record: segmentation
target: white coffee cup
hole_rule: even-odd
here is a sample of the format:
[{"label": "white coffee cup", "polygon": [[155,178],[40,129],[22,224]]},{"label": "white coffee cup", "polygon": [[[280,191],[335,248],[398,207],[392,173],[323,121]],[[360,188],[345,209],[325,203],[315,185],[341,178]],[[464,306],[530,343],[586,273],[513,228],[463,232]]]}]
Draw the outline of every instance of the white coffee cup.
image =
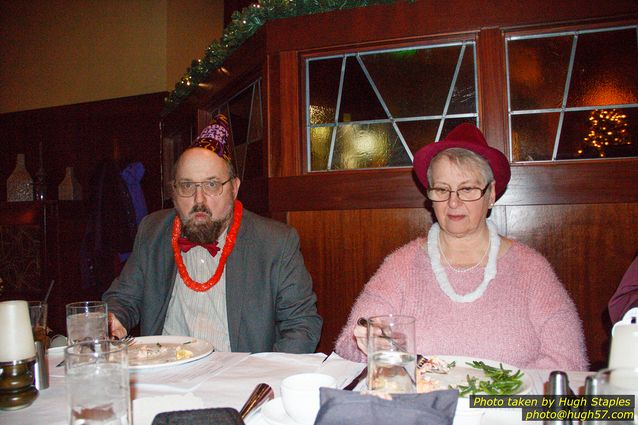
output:
[{"label": "white coffee cup", "polygon": [[336,379],[329,375],[317,373],[304,373],[290,376],[284,379],[281,384],[281,394],[284,408],[289,417],[301,424],[313,424],[320,407],[320,399],[319,388],[323,387],[336,388]]}]

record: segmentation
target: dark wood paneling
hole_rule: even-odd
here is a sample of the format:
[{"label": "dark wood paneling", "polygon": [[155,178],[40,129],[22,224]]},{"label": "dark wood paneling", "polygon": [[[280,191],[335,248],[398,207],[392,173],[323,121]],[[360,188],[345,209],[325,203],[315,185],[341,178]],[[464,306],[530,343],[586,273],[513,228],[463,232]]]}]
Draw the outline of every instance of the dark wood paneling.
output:
[{"label": "dark wood paneling", "polygon": [[[39,293],[15,295],[35,299],[43,296],[51,279],[56,280],[49,302],[49,326],[57,333],[65,333],[64,305],[69,302],[100,298],[103,287],[85,287],[81,280],[80,265],[81,245],[85,234],[88,212],[92,206],[89,200],[94,189],[88,182],[104,160],[117,160],[123,165],[137,160],[144,165],[145,171],[141,184],[149,211],[161,208],[160,116],[166,92],[146,95],[4,114],[0,115],[0,191],[3,200],[6,195],[6,179],[15,167],[16,153],[24,153],[28,170],[34,176],[39,167],[38,146],[41,142],[43,149],[42,164],[47,176],[48,190],[46,203],[33,202],[11,205],[11,210],[19,210],[26,214],[38,214],[44,207],[56,213],[47,223],[47,235],[42,240],[47,242],[47,266],[37,282]],[[58,184],[62,181],[67,166],[74,167],[75,173],[83,188],[83,201],[56,201]],[[9,223],[12,218],[0,213],[0,223]]]},{"label": "dark wood paneling", "polygon": [[532,206],[524,207],[507,207],[507,235],[529,245],[541,252],[549,261],[575,301],[584,327],[590,360],[594,370],[603,367],[608,356],[610,321],[607,310],[607,304],[638,249],[638,204],[621,203],[617,204]]},{"label": "dark wood paneling", "polygon": [[300,104],[301,94],[300,95],[301,86],[299,83],[299,60],[296,52],[281,52],[279,55],[279,64],[280,68],[279,72],[280,84],[279,83],[280,96],[281,116],[285,116],[288,118],[278,123],[281,127],[281,132],[279,140],[283,141],[281,148],[281,156],[277,161],[279,165],[276,169],[273,166],[272,175],[280,176],[299,175],[302,171],[302,163],[301,156],[302,145],[298,144],[285,143],[289,140],[303,140],[300,137],[300,126],[304,109]]},{"label": "dark wood paneling", "polygon": [[477,70],[479,87],[478,91],[480,108],[479,113],[481,120],[480,125],[489,144],[507,154],[508,150],[507,127],[505,120],[483,119],[483,117],[502,117],[507,115],[507,92],[505,84],[505,53],[503,47],[503,38],[501,30],[497,28],[480,31],[479,39],[477,43]]},{"label": "dark wood paneling", "polygon": [[431,224],[431,215],[424,209],[375,209],[371,210],[319,211],[295,212],[289,213],[289,223],[298,230],[301,241],[301,248],[306,265],[313,278],[313,285],[318,297],[318,310],[324,321],[322,337],[318,350],[327,353],[332,351],[336,337],[344,325],[353,303],[363,286],[378,268],[386,255],[410,240],[424,233]]},{"label": "dark wood paneling", "polygon": [[6,191],[6,180],[14,168],[17,153],[24,153],[27,168],[33,177],[39,168],[38,153],[39,142],[43,147],[43,167],[47,175],[48,199],[57,199],[57,187],[64,177],[66,167],[72,166],[84,192],[84,200],[89,196],[89,178],[103,159],[118,159],[123,163],[140,160],[145,168],[145,176],[141,183],[150,211],[161,207],[160,190],[160,140],[159,115],[164,103],[165,92],[148,95],[4,114],[0,114],[0,190],[4,198]]},{"label": "dark wood paneling", "polygon": [[[399,169],[371,170],[313,173],[295,177],[270,178],[269,182],[270,208],[274,211],[295,211],[333,209],[386,208],[421,208],[425,202],[424,196],[417,184],[410,168]],[[496,205],[531,205],[638,202],[638,162],[634,160],[611,160],[601,162],[512,165],[512,177],[506,191]]]},{"label": "dark wood paneling", "polygon": [[638,4],[632,0],[609,2],[605,0],[587,1],[555,1],[533,0],[522,2],[506,2],[451,0],[429,0],[410,3],[399,1],[391,5],[379,5],[271,21],[267,23],[268,33],[267,49],[269,53],[287,50],[304,50],[371,43],[377,43],[381,40],[391,40],[421,37],[427,34],[450,34],[487,28],[536,25],[550,22],[559,22],[579,20],[594,21],[604,17],[622,17],[638,13]]}]

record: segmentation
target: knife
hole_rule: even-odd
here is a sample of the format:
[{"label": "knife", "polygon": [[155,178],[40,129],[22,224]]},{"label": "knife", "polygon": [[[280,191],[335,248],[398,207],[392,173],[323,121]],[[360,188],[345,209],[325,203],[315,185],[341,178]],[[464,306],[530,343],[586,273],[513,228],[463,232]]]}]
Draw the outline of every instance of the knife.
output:
[{"label": "knife", "polygon": [[342,388],[344,390],[352,391],[360,382],[361,380],[367,376],[368,369],[367,365],[360,373],[360,374],[355,377],[349,384]]}]

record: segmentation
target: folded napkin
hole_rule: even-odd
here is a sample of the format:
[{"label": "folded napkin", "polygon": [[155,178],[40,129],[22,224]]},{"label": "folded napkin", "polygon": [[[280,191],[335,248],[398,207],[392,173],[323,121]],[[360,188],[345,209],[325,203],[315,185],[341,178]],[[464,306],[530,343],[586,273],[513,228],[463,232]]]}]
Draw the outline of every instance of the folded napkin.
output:
[{"label": "folded napkin", "polygon": [[158,414],[153,421],[152,425],[240,425],[245,425],[238,411],[232,408],[209,408],[207,409],[190,410],[184,411],[166,412]]},{"label": "folded napkin", "polygon": [[204,408],[204,404],[201,398],[196,396],[191,393],[179,394],[137,398],[133,400],[133,423],[136,425],[150,425],[155,417],[160,413],[169,411],[184,410],[200,409]]},{"label": "folded napkin", "polygon": [[375,396],[362,394],[357,392],[338,390],[327,388],[320,388],[321,406],[314,425],[347,425],[356,424],[379,425],[452,425],[454,418],[458,397],[458,391],[454,390],[438,391],[421,394],[392,394],[392,400],[386,400]]}]

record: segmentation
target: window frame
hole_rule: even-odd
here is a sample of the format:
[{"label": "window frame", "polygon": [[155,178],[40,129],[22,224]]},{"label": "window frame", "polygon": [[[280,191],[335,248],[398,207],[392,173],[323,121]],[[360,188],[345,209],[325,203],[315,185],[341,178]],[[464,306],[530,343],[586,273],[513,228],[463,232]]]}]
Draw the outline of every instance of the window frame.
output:
[{"label": "window frame", "polygon": [[[567,159],[557,159],[563,122],[566,112],[592,111],[598,109],[629,108],[638,108],[638,103],[614,105],[603,105],[570,107],[566,105],[569,96],[569,92],[578,39],[578,35],[634,29],[635,31],[638,45],[638,23],[610,23],[596,25],[576,24],[566,27],[552,27],[535,30],[528,29],[521,31],[504,31],[503,38],[503,47],[505,54],[506,80],[507,120],[508,127],[507,136],[507,155],[512,165],[531,164],[553,164],[575,162],[585,162],[594,161],[638,159],[638,157],[573,158]],[[561,107],[557,108],[543,108],[524,110],[512,110],[511,99],[509,51],[509,41],[558,37],[572,35],[572,43]],[[560,113],[554,139],[551,159],[530,161],[522,160],[515,160],[512,156],[513,149],[512,132],[512,117],[519,115],[531,115],[543,113]]]}]

